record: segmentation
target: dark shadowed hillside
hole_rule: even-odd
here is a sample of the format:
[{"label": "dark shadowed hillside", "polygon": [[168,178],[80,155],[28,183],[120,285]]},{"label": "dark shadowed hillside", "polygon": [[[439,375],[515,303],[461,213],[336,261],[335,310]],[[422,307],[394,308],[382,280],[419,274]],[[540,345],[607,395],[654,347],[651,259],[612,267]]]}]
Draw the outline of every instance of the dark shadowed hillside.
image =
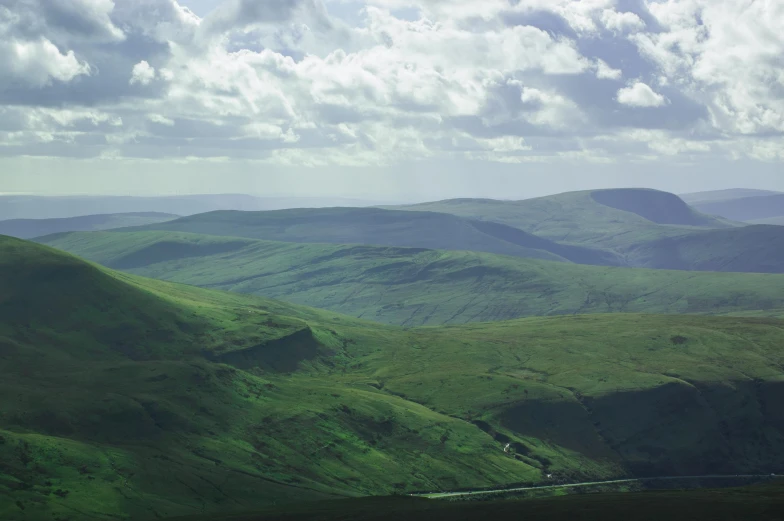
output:
[{"label": "dark shadowed hillside", "polygon": [[606,206],[635,214],[657,224],[692,226],[715,226],[716,222],[714,218],[696,212],[677,196],[670,193],[646,189],[610,189],[592,191],[591,196],[595,201]]},{"label": "dark shadowed hillside", "polygon": [[522,519],[529,521],[659,521],[745,521],[753,519],[779,520],[784,510],[784,488],[778,479],[771,482],[743,488],[703,490],[671,490],[621,493],[610,491],[599,493],[535,499],[497,499],[497,495],[483,497],[478,501],[453,501],[403,497],[359,498],[355,499],[317,502],[300,505],[275,508],[228,517],[219,515],[191,516],[170,521],[400,521],[430,521],[434,519],[456,521],[518,521]]},{"label": "dark shadowed hillside", "polygon": [[784,273],[784,227],[771,225],[756,225],[723,230],[711,230],[680,237],[667,238],[642,244],[630,250],[628,254],[629,262],[639,266],[669,269],[734,272]]}]

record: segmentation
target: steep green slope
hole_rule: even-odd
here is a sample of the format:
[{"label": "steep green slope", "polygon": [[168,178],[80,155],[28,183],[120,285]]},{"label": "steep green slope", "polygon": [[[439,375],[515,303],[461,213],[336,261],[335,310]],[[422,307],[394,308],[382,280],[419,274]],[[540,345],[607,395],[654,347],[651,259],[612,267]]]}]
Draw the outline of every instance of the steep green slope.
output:
[{"label": "steep green slope", "polygon": [[282,303],[151,280],[98,268],[46,247],[0,237],[0,375],[0,519],[150,519],[166,516],[251,510],[267,504],[335,496],[497,486],[541,481],[548,472],[568,481],[621,475],[768,472],[784,465],[784,413],[778,405],[784,396],[783,320],[687,316],[605,315],[527,319],[508,322],[405,330]]},{"label": "steep green slope", "polygon": [[457,199],[406,206],[388,207],[402,210],[442,212],[472,219],[502,223],[551,240],[566,243],[621,251],[630,245],[665,237],[684,235],[694,231],[695,226],[722,228],[730,226],[724,220],[704,216],[692,210],[676,197],[669,193],[652,190],[628,189],[573,192],[519,201],[502,201],[486,199]]},{"label": "steep green slope", "polygon": [[260,212],[213,212],[191,216],[169,222],[132,229],[127,231],[162,230],[302,243],[362,244],[437,249],[478,251],[524,257],[602,265],[617,265],[620,261],[616,256],[608,252],[580,246],[564,245],[497,223],[466,220],[452,215],[429,212],[408,212],[366,208],[325,208],[321,209],[300,209]]},{"label": "steep green slope", "polygon": [[755,310],[760,314],[780,313],[784,306],[784,275],[693,273],[673,271],[611,268],[558,263],[469,252],[457,252],[381,247],[282,243],[171,232],[69,233],[42,239],[45,243],[116,269],[160,279],[287,300],[386,323],[411,326],[513,319],[533,315],[623,312],[723,314]]},{"label": "steep green slope", "polygon": [[179,216],[171,214],[150,212],[146,213],[124,213],[91,215],[76,217],[56,219],[16,219],[0,221],[0,234],[25,239],[58,233],[77,231],[96,231],[158,223],[178,218]]},{"label": "steep green slope", "polygon": [[[0,519],[93,519],[107,516],[144,519],[190,512],[247,509],[270,503],[370,493],[390,493],[399,488],[445,485],[475,486],[483,483],[536,479],[537,471],[492,452],[493,440],[476,427],[367,386],[339,380],[353,358],[389,345],[384,328],[297,307],[110,273],[51,249],[3,237],[0,241],[2,301],[0,311],[0,489]],[[446,429],[454,435],[453,442],[438,441]],[[312,372],[312,377],[287,375],[291,371]],[[351,336],[343,336],[332,327],[343,327]],[[253,370],[249,374],[221,361]],[[319,378],[326,371],[338,377]]]}]

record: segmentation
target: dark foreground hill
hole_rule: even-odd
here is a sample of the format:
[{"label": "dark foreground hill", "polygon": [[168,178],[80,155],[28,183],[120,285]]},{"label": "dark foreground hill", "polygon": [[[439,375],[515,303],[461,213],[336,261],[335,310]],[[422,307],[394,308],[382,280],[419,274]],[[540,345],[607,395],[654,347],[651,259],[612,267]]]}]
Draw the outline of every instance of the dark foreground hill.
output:
[{"label": "dark foreground hill", "polygon": [[68,218],[50,219],[16,219],[0,221],[0,235],[5,235],[25,239],[33,238],[51,234],[78,231],[96,231],[133,226],[137,226],[158,223],[178,218],[178,215],[152,212],[146,213],[127,213],[88,215]]},{"label": "dark foreground hill", "polygon": [[779,520],[784,513],[784,488],[780,485],[758,485],[739,489],[606,493],[531,500],[461,501],[439,501],[402,497],[369,498],[311,503],[294,507],[286,507],[233,516],[197,516],[177,519],[172,521],[332,521],[429,521],[435,519],[455,521],[482,521],[490,519],[498,521],[571,521],[577,519],[584,521],[743,521],[754,519]]},{"label": "dark foreground hill", "polygon": [[[180,232],[67,233],[39,240],[111,268],[164,280],[281,299],[382,322],[407,326],[450,324],[512,319],[527,316],[622,312],[723,314],[756,311],[760,314],[784,314],[784,275],[712,273],[596,267],[477,253],[369,246],[284,243],[182,233]],[[673,267],[684,267],[676,251],[660,261],[673,263]],[[766,256],[773,263],[782,261],[784,254]],[[716,247],[710,240],[705,247]]]},{"label": "dark foreground hill", "polygon": [[14,239],[0,238],[0,497],[0,519],[153,519],[179,515],[221,514],[316,499],[413,491],[496,487],[517,483],[539,483],[550,473],[568,482],[627,475],[670,475],[768,473],[784,467],[784,412],[777,406],[784,397],[783,321],[772,319],[621,314],[530,319],[464,326],[404,330],[320,311],[235,294],[210,291],[108,271],[56,250]]},{"label": "dark foreground hill", "polygon": [[573,262],[582,264],[617,265],[620,261],[613,253],[581,246],[565,245],[498,223],[465,219],[444,213],[398,211],[373,208],[338,208],[306,209],[298,209],[262,212],[213,212],[191,216],[168,222],[136,228],[137,231],[161,230],[301,243],[361,244],[436,249],[477,251],[523,257]]}]

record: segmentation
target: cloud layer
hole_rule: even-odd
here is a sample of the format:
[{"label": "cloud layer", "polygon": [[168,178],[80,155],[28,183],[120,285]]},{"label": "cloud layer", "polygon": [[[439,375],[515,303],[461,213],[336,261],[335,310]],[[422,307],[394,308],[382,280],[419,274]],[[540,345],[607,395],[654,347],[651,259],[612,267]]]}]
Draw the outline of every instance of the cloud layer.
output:
[{"label": "cloud layer", "polygon": [[388,166],[410,161],[465,160],[506,163],[650,161],[663,158],[694,161],[706,155],[774,162],[784,159],[784,2],[729,0],[372,0],[225,0],[203,18],[191,12],[185,0],[72,0],[64,3],[41,0],[7,0],[0,5],[0,156],[181,160],[187,158],[242,160],[289,166]]}]

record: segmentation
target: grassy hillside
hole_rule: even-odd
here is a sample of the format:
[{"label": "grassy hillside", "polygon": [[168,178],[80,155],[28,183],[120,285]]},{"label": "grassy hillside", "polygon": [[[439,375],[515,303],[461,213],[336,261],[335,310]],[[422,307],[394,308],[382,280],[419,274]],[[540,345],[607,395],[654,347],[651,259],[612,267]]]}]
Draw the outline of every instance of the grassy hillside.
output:
[{"label": "grassy hillside", "polygon": [[140,519],[253,510],[268,505],[340,496],[481,487],[540,482],[548,472],[567,480],[627,475],[769,472],[784,465],[784,413],[777,405],[784,397],[784,320],[686,316],[606,315],[527,319],[507,322],[406,330],[264,299],[194,288],[108,271],[47,247],[0,237],[0,462],[0,519]]},{"label": "grassy hillside", "polygon": [[684,235],[694,231],[695,226],[722,228],[730,226],[725,221],[705,216],[691,209],[676,197],[669,193],[652,190],[630,189],[573,192],[519,201],[503,201],[484,199],[457,199],[413,205],[393,207],[402,210],[443,212],[472,219],[502,223],[554,241],[613,250],[622,250],[630,245],[665,237]]},{"label": "grassy hillside", "polygon": [[180,216],[171,214],[148,212],[150,213],[128,213],[91,215],[67,218],[53,219],[17,219],[0,221],[0,234],[25,239],[33,238],[51,234],[75,231],[96,231],[158,223],[175,219]]},{"label": "grassy hillside", "polygon": [[[215,293],[107,272],[52,249],[4,238],[0,242],[2,300],[0,304],[0,458],[0,519],[93,519],[110,515],[140,519],[194,512],[242,509],[277,502],[394,491],[398,487],[433,487],[438,481],[465,486],[537,478],[536,470],[494,453],[492,439],[474,426],[357,382],[317,376],[326,373],[344,374],[352,359],[391,345],[384,328],[323,313],[230,294]],[[453,433],[454,441],[445,444],[438,440],[445,430]],[[287,375],[295,370],[312,376]]]},{"label": "grassy hillside", "polygon": [[755,310],[760,314],[779,314],[784,307],[784,275],[697,273],[584,266],[469,252],[454,252],[384,247],[282,243],[171,232],[71,233],[42,239],[46,243],[110,267],[150,277],[211,288],[282,299],[386,323],[410,326],[501,320],[537,315],[624,312],[725,314]]},{"label": "grassy hillside", "polygon": [[563,245],[499,223],[475,221],[459,218],[452,215],[429,212],[410,212],[365,208],[325,208],[321,209],[298,209],[263,212],[212,212],[188,217],[165,223],[137,228],[137,231],[162,230],[302,243],[362,244],[452,250],[478,251],[523,257],[576,262],[586,264],[615,265],[620,262],[616,255],[600,250],[578,246]]}]

